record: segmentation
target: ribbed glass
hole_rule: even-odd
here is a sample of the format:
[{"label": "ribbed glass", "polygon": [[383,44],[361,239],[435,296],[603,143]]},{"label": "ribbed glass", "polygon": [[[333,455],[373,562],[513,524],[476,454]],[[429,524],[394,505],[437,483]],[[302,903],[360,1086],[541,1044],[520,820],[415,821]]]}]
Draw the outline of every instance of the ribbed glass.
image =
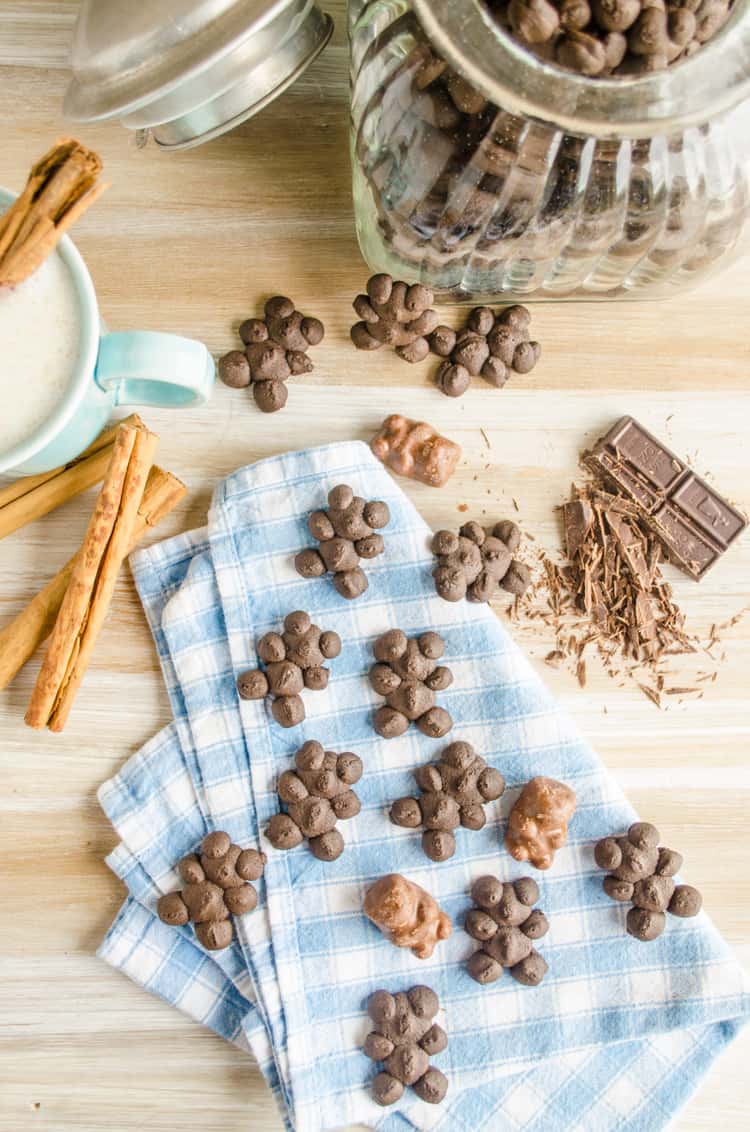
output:
[{"label": "ribbed glass", "polygon": [[[608,137],[554,125],[554,105],[548,121],[518,114],[487,98],[452,67],[445,70],[408,0],[359,0],[350,7],[352,82],[352,157],[357,228],[362,251],[372,269],[419,281],[459,298],[647,297],[674,293],[701,279],[732,256],[750,208],[750,99],[714,116],[707,101],[705,123],[680,126],[678,105],[674,109],[674,126],[669,120],[650,136],[631,137],[618,128]],[[529,66],[543,67],[549,84],[550,67],[530,59]],[[452,96],[459,75],[458,106]],[[487,24],[487,36],[502,35]]]}]

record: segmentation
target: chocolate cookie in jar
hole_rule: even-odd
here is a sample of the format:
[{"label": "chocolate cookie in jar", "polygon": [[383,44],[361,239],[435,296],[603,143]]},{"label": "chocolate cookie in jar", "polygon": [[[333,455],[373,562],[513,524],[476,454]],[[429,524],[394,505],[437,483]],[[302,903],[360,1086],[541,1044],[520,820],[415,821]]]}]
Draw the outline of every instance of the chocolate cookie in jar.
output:
[{"label": "chocolate cookie in jar", "polygon": [[469,0],[356,0],[350,6],[354,201],[360,247],[372,270],[427,284],[444,295],[464,299],[666,296],[684,289],[727,262],[737,249],[750,206],[750,0]]}]

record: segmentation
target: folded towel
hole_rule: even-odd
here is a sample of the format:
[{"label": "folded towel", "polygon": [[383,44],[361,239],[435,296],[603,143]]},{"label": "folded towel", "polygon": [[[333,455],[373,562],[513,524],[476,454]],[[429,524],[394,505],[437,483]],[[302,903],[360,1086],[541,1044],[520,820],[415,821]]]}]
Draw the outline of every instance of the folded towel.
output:
[{"label": "folded towel", "polygon": [[[143,923],[151,952],[164,939],[163,967],[175,935],[203,958],[191,928],[150,930],[156,897],[176,884],[173,866],[211,828],[225,828],[238,843],[258,846],[267,821],[279,808],[274,783],[304,740],[315,738],[334,751],[354,750],[364,761],[360,816],[339,825],[348,847],[335,863],[318,862],[304,846],[284,854],[262,844],[269,856],[257,910],[237,921],[237,947],[213,965],[235,994],[243,962],[249,977],[247,1036],[260,1061],[268,1049],[291,1126],[309,1132],[360,1122],[384,1129],[476,1129],[498,1123],[552,1129],[657,1129],[670,1120],[712,1058],[730,1040],[750,1009],[746,978],[706,916],[671,922],[659,940],[644,945],[624,933],[624,909],[604,895],[591,847],[599,837],[624,830],[635,816],[611,778],[555,703],[493,613],[484,606],[444,603],[433,591],[428,529],[395,483],[364,446],[353,442],[267,460],[230,476],[216,491],[207,529],[136,553],[131,561],[162,664],[176,721],[102,789],[101,800],[134,864],[117,868],[149,916]],[[567,844],[548,873],[535,874],[551,929],[538,946],[551,968],[541,987],[526,988],[507,977],[484,989],[470,979],[464,965],[475,946],[461,927],[472,879],[490,871],[506,881],[527,873],[501,847],[505,817],[522,783],[542,772],[573,786],[579,801]],[[376,1070],[360,1051],[368,1026],[365,1001],[374,988],[403,989],[420,982],[435,988],[444,1010],[450,1045],[435,1061],[450,1079],[450,1091],[442,1106],[428,1106],[408,1090],[397,1106],[384,1112],[370,1100],[366,1085]],[[413,792],[412,772],[454,739],[466,740],[507,778],[508,788],[481,831],[458,830],[455,858],[436,865],[421,852],[419,833],[392,826],[386,812],[393,799]],[[374,638],[391,627],[413,635],[432,628],[443,634],[455,684],[438,698],[455,719],[450,737],[436,743],[412,728],[404,736],[385,742],[371,728],[376,698],[366,679]],[[326,692],[304,693],[308,718],[299,727],[285,731],[272,720],[267,701],[239,702],[234,685],[238,672],[256,665],[255,642],[294,609],[306,609],[321,628],[336,630],[344,641]],[[365,564],[371,587],[356,602],[344,602],[327,579],[303,581],[292,568],[293,554],[310,543],[305,520],[338,482],[348,482],[361,496],[387,500],[392,513],[383,557]],[[428,889],[454,920],[454,933],[427,962],[391,946],[360,912],[367,883],[389,871],[401,871]],[[133,914],[130,903],[103,945],[102,955],[122,968],[120,938]],[[128,974],[149,969],[150,954],[131,942]]]}]

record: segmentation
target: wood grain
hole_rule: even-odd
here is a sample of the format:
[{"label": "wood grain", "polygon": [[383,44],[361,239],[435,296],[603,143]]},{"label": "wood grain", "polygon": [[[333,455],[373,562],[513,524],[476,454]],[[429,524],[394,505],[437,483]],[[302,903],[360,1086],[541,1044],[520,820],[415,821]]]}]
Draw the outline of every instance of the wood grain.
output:
[{"label": "wood grain", "polygon": [[[411,368],[389,354],[361,355],[349,346],[350,301],[367,277],[354,237],[349,188],[344,2],[326,4],[338,22],[332,45],[297,85],[253,122],[195,151],[168,155],[151,146],[142,149],[115,123],[80,130],[83,141],[101,152],[112,188],[78,227],[75,240],[88,261],[109,326],[165,330],[201,337],[217,354],[235,345],[235,327],[271,293],[286,292],[328,326],[311,375],[291,381],[288,409],[272,418],[257,413],[246,395],[220,387],[209,407],[179,414],[145,413],[148,425],[161,434],[160,462],[188,483],[191,493],[160,530],[160,536],[203,523],[214,484],[237,466],[291,448],[371,434],[387,411],[428,419],[463,445],[464,461],[446,490],[404,485],[431,525],[456,526],[465,503],[470,517],[505,518],[517,499],[523,524],[548,551],[560,545],[556,507],[575,475],[578,450],[623,412],[633,413],[747,510],[750,342],[747,335],[750,256],[687,297],[660,303],[543,304],[533,309],[535,333],[544,344],[544,358],[532,376],[515,379],[502,391],[476,387],[456,404],[430,387],[430,363]],[[34,662],[0,698],[0,835],[4,904],[0,927],[0,1131],[91,1132],[221,1128],[223,1132],[279,1132],[282,1126],[269,1093],[249,1060],[107,968],[93,954],[123,894],[102,861],[115,839],[94,798],[97,786],[170,717],[153,649],[129,576],[124,577],[64,735],[32,734],[21,722],[38,666]],[[618,688],[592,665],[583,692],[571,677],[541,664],[552,643],[534,628],[515,630],[519,641],[638,807],[687,858],[687,877],[703,890],[708,910],[746,965],[750,962],[750,871],[748,867],[750,615],[727,635],[723,670],[702,701],[660,712],[631,688]],[[1,125],[0,184],[20,188],[30,164],[66,127],[58,112],[69,75],[63,70],[76,4],[46,0],[0,3]],[[95,494],[91,491],[0,545],[0,624],[15,614],[75,550],[84,532]],[[676,1125],[683,1132],[742,1126],[750,1104],[750,1036],[743,1037],[712,1071]],[[750,539],[744,537],[700,586],[675,575],[675,591],[699,632],[750,604]]]}]

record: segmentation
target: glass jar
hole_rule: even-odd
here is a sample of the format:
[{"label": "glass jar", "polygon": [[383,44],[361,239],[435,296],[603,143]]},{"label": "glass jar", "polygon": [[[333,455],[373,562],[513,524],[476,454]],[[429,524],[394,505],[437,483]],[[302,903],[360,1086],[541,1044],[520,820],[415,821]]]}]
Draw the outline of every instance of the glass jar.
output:
[{"label": "glass jar", "polygon": [[662,72],[631,78],[589,79],[538,60],[502,32],[480,0],[351,0],[352,156],[356,221],[361,250],[371,269],[426,283],[442,295],[462,299],[666,296],[702,279],[735,251],[750,207],[750,0],[738,0],[724,29],[690,58]]}]

